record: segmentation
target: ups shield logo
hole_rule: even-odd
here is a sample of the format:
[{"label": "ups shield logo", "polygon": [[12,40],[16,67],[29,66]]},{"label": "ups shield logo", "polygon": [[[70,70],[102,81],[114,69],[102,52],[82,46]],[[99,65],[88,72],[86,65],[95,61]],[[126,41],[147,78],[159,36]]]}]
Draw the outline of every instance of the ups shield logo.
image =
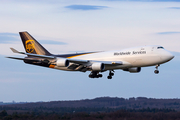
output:
[{"label": "ups shield logo", "polygon": [[27,40],[25,44],[26,44],[26,51],[29,53],[33,53],[35,49],[35,45],[33,44],[35,44],[34,40]]}]

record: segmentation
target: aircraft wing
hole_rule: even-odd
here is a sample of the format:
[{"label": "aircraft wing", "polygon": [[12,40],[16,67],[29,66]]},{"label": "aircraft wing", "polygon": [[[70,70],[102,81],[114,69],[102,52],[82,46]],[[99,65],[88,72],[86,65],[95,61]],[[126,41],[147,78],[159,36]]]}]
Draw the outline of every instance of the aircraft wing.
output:
[{"label": "aircraft wing", "polygon": [[86,64],[91,62],[88,60],[75,59],[67,59],[69,62],[79,64]]},{"label": "aircraft wing", "polygon": [[24,60],[34,62],[42,62],[39,60],[33,59],[23,58],[11,57],[5,57],[8,58],[19,60]]},{"label": "aircraft wing", "polygon": [[19,60],[24,60],[28,62],[28,61],[31,62],[37,62],[41,63],[44,61],[41,59],[46,59],[53,60],[53,62],[51,63],[50,60],[48,64],[55,64],[54,65],[58,64],[59,60],[64,62],[65,61],[69,61],[67,62],[72,63],[69,67],[68,65],[68,69],[79,71],[86,72],[88,68],[92,68],[91,67],[94,63],[98,63],[100,64],[102,63],[103,65],[115,67],[116,66],[122,65],[125,63],[122,61],[103,61],[89,60],[75,59],[69,58],[65,58],[53,56],[41,55],[29,53],[20,52],[13,48],[9,48],[15,53],[21,54],[25,55],[29,56],[25,58],[7,57],[8,58]]},{"label": "aircraft wing", "polygon": [[101,62],[105,64],[106,65],[123,65],[123,62],[121,61],[98,61],[96,62]]},{"label": "aircraft wing", "polygon": [[[69,62],[78,64],[85,65],[89,63],[93,63],[98,62],[104,63],[106,65],[120,65],[124,64],[120,61],[100,61],[88,60],[74,59],[67,59]],[[17,53],[26,55],[34,57],[42,58],[51,59],[60,58],[61,60],[61,57],[50,56],[42,55],[28,53],[20,52],[13,48],[9,48],[15,53]],[[9,58],[15,59],[24,60],[23,58],[18,58],[10,57],[6,57]],[[62,59],[64,59],[63,57]]]},{"label": "aircraft wing", "polygon": [[102,61],[88,60],[74,59],[67,59],[69,62],[78,64],[82,64],[83,66],[83,64],[92,63],[98,63],[96,62],[100,63],[104,63],[106,65],[121,65],[124,63],[120,61]]}]

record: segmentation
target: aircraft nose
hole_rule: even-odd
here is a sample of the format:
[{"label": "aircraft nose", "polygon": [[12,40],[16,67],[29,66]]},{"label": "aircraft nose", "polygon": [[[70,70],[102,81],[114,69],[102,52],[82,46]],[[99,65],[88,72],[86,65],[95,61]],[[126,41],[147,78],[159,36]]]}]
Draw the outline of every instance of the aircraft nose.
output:
[{"label": "aircraft nose", "polygon": [[165,56],[168,61],[172,60],[174,57],[174,55],[170,52],[168,50]]},{"label": "aircraft nose", "polygon": [[172,55],[169,56],[171,60],[172,59],[174,58],[174,56],[171,52],[170,54]]}]

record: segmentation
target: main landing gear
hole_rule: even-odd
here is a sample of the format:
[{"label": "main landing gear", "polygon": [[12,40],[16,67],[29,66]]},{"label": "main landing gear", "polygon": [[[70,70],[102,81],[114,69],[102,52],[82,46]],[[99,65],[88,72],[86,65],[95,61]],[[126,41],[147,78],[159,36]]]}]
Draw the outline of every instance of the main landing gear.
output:
[{"label": "main landing gear", "polygon": [[99,74],[99,72],[93,72],[95,71],[91,72],[89,75],[89,78],[98,78],[102,77],[102,74]]},{"label": "main landing gear", "polygon": [[160,73],[159,72],[158,67],[161,65],[157,64],[159,65],[155,65],[157,66],[155,68],[157,69],[153,72],[156,74]]},{"label": "main landing gear", "polygon": [[112,79],[112,76],[114,76],[114,73],[113,72],[115,71],[111,70],[109,72],[109,76],[107,76],[108,79]]},{"label": "main landing gear", "polygon": [[[100,74],[98,74],[100,73],[96,71],[92,71],[89,75],[89,78],[100,78],[104,75]],[[109,76],[107,76],[108,79],[112,79],[112,76],[114,76],[114,70],[110,70],[109,72]]]}]

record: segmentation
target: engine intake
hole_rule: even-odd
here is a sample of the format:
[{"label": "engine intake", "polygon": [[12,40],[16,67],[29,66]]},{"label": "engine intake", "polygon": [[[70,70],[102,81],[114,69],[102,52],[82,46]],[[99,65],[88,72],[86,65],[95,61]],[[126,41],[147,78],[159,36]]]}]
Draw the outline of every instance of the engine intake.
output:
[{"label": "engine intake", "polygon": [[57,59],[56,64],[58,67],[68,67],[69,65],[69,61],[66,59]]},{"label": "engine intake", "polygon": [[93,71],[102,71],[106,68],[105,67],[104,63],[93,63],[92,66],[91,66]]}]

